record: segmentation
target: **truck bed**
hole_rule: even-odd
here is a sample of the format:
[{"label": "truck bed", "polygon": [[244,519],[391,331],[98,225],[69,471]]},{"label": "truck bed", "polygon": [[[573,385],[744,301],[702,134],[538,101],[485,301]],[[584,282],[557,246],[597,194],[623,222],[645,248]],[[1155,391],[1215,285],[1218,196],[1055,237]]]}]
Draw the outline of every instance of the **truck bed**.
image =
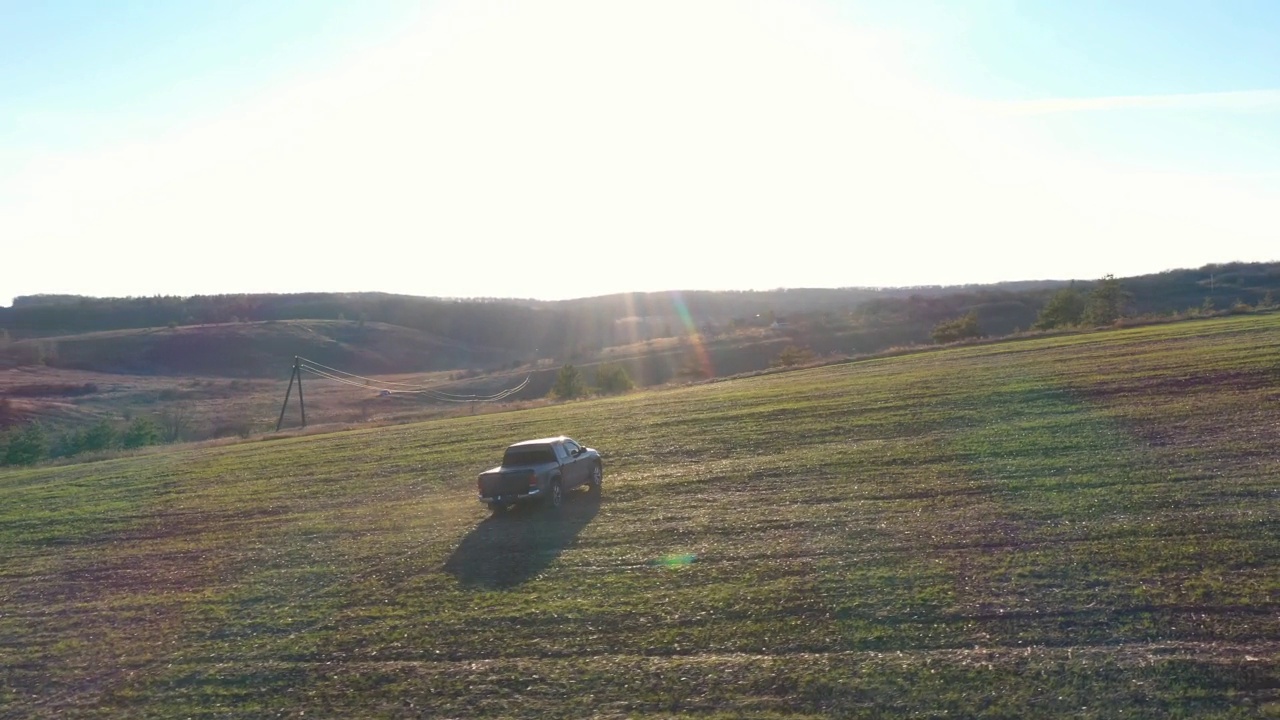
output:
[{"label": "truck bed", "polygon": [[481,495],[488,497],[503,495],[511,495],[528,492],[530,488],[530,479],[533,475],[533,470],[529,468],[485,472],[480,478],[479,488]]}]

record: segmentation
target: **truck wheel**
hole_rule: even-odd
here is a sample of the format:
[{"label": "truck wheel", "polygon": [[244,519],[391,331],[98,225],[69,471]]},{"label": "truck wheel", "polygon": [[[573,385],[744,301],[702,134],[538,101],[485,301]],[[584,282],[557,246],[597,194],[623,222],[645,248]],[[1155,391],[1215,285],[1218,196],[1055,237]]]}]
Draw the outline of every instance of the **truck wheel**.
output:
[{"label": "truck wheel", "polygon": [[557,479],[552,482],[549,499],[550,507],[553,509],[558,509],[562,506],[563,500],[563,493],[561,481]]},{"label": "truck wheel", "polygon": [[597,491],[601,490],[603,477],[601,464],[597,462],[593,465],[589,481],[589,486],[592,491]]}]

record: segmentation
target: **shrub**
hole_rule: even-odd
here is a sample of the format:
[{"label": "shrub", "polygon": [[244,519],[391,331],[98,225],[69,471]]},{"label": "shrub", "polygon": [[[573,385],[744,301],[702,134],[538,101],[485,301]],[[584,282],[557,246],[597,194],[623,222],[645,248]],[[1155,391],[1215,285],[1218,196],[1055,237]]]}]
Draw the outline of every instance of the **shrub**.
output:
[{"label": "shrub", "polygon": [[90,452],[108,449],[114,446],[117,439],[117,434],[115,429],[109,421],[104,419],[99,421],[78,435],[78,440],[77,444],[79,452]]},{"label": "shrub", "polygon": [[628,391],[634,388],[634,383],[623,366],[611,363],[607,363],[599,366],[596,371],[596,384],[600,392],[607,395],[620,394]]},{"label": "shrub", "polygon": [[122,435],[120,445],[125,448],[136,448],[159,443],[161,431],[158,425],[148,417],[137,417],[131,422]]},{"label": "shrub", "polygon": [[163,410],[160,414],[161,436],[164,442],[178,442],[186,439],[192,430],[192,409],[189,403],[179,403]]},{"label": "shrub", "polygon": [[1098,282],[1098,286],[1090,293],[1084,312],[1084,322],[1094,326],[1111,325],[1123,315],[1125,302],[1127,295],[1120,286],[1120,281],[1112,275],[1106,275]]},{"label": "shrub", "polygon": [[554,386],[551,391],[552,396],[559,399],[571,399],[582,396],[586,389],[581,372],[571,364],[565,364],[558,373]]},{"label": "shrub", "polygon": [[938,343],[944,343],[980,337],[981,332],[975,310],[971,311],[962,317],[940,323],[934,329],[932,333],[933,340]]},{"label": "shrub", "polygon": [[47,456],[49,444],[47,434],[39,423],[30,423],[20,429],[13,430],[6,434],[6,440],[2,444],[4,448],[4,463],[10,465],[29,465],[37,462]]},{"label": "shrub", "polygon": [[1039,314],[1033,328],[1039,330],[1045,330],[1079,324],[1083,316],[1085,308],[1085,298],[1072,286],[1061,290],[1051,297]]}]

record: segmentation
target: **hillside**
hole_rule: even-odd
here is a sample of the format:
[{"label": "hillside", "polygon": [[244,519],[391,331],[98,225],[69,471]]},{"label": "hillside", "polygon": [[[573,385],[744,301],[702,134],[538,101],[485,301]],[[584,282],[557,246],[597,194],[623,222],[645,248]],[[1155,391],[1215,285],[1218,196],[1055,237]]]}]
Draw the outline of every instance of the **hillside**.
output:
[{"label": "hillside", "polygon": [[[0,368],[34,364],[111,373],[277,378],[280,367],[296,354],[357,373],[400,373],[447,369],[490,372],[537,361],[585,363],[622,359],[641,385],[659,384],[688,371],[689,356],[634,345],[679,336],[707,345],[713,374],[726,375],[766,368],[786,344],[800,345],[819,355],[855,355],[929,340],[934,326],[973,311],[984,334],[1001,336],[1031,326],[1050,295],[1067,284],[1057,280],[957,287],[808,289],[737,292],[632,293],[555,302],[486,299],[460,300],[367,293],[329,293],[96,299],[74,296],[17,297],[12,308],[0,308]],[[1280,293],[1280,263],[1232,263],[1123,279],[1126,315],[1160,316],[1208,305],[1224,310],[1239,302],[1255,304]],[[762,336],[756,331],[776,325],[786,326],[785,332]],[[1076,283],[1086,293],[1092,283]]]},{"label": "hillside", "polygon": [[0,347],[0,367],[38,364],[53,367],[123,374],[242,377],[277,377],[287,373],[295,354],[362,373],[420,372],[499,363],[506,357],[498,350],[471,345],[401,326],[375,323],[314,320],[249,322],[92,332],[17,341]]},{"label": "hillside", "polygon": [[[186,447],[89,464],[0,471],[0,709],[12,717],[494,717],[841,716],[1153,718],[1270,716],[1280,711],[1280,459],[1274,408],[1280,397],[1280,315],[1268,314],[962,348],[491,415],[222,447]],[[574,495],[559,515],[533,509],[491,518],[474,501],[474,478],[510,441],[563,431],[599,449],[607,460],[604,491]]]}]

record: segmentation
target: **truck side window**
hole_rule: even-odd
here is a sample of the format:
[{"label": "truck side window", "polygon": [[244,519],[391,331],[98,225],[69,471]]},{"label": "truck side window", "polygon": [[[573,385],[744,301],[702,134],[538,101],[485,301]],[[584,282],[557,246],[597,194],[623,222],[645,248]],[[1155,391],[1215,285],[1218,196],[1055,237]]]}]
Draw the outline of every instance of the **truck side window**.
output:
[{"label": "truck side window", "polygon": [[556,455],[559,461],[563,462],[569,459],[569,452],[563,444],[554,445]]},{"label": "truck side window", "polygon": [[564,444],[565,450],[570,456],[580,448],[574,441],[568,440]]}]

